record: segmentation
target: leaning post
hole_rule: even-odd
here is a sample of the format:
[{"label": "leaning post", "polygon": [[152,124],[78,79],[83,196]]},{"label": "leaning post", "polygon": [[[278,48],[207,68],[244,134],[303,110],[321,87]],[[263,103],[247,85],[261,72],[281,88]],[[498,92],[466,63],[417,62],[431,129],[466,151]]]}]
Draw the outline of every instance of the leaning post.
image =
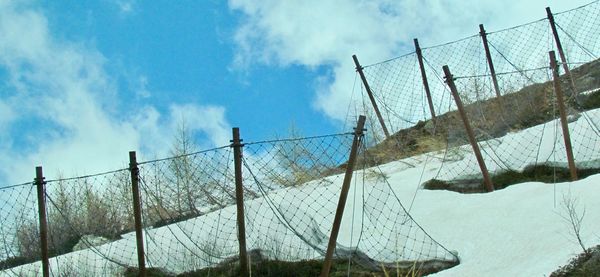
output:
[{"label": "leaning post", "polygon": [[577,92],[575,88],[575,84],[570,71],[566,58],[557,30],[555,20],[550,8],[551,7],[546,7],[547,18],[548,18],[558,52],[561,59],[562,65],[566,75],[571,87],[572,91],[574,97],[577,97]]},{"label": "leaning post", "polygon": [[373,95],[372,91],[364,74],[363,69],[364,69],[360,64],[358,60],[356,55],[353,55],[352,57],[354,61],[357,70],[361,78],[363,84],[368,95],[375,112],[386,138],[390,138],[390,134],[386,126],[377,104]]},{"label": "leaning post", "polygon": [[131,175],[132,192],[134,219],[134,223],[136,238],[136,243],[138,263],[139,277],[145,277],[146,275],[145,255],[144,246],[143,230],[141,210],[141,200],[139,186],[139,170],[135,151],[129,151],[129,160],[130,162],[129,167]]},{"label": "leaning post", "polygon": [[456,104],[467,134],[470,143],[472,147],[481,171],[483,176],[485,188],[488,192],[494,191],[494,186],[492,182],[484,160],[482,155],[478,144],[475,138],[474,133],[467,116],[462,102],[458,93],[457,89],[455,85],[453,76],[450,71],[448,66],[444,64],[443,69],[445,76],[446,82],[450,89]]},{"label": "leaning post", "polygon": [[332,263],[333,253],[335,251],[337,238],[339,231],[349,190],[351,182],[357,154],[362,139],[366,117],[363,115],[359,116],[357,125],[355,129],[353,142],[348,161],[342,186],[337,208],[327,249],[323,266],[320,277],[328,277]]},{"label": "leaning post", "polygon": [[242,141],[240,138],[239,128],[232,128],[233,138],[231,146],[234,152],[234,166],[235,174],[237,215],[238,235],[239,246],[240,272],[240,276],[248,277],[250,276],[248,259],[246,245],[245,225],[243,191],[242,161],[243,152],[242,151],[243,146]]},{"label": "leaning post", "polygon": [[486,54],[486,58],[492,79],[493,84],[496,95],[500,99],[501,95],[499,87],[495,70],[491,55],[487,38],[487,34],[482,23],[479,26],[480,32],[480,36],[481,36],[484,47],[485,52]]},{"label": "leaning post", "polygon": [[48,230],[46,208],[46,199],[45,194],[46,190],[42,166],[38,166],[36,169],[36,174],[35,183],[37,190],[39,221],[40,243],[41,254],[42,270],[43,277],[50,277],[49,265],[48,244]]},{"label": "leaning post", "polygon": [[549,54],[550,60],[550,64],[553,76],[553,83],[559,108],[560,118],[563,135],[566,151],[569,169],[572,181],[576,181],[578,179],[576,166],[575,165],[574,158],[568,125],[566,107],[565,107],[563,94],[561,89],[557,63],[556,60],[556,56],[554,51],[550,51]]},{"label": "leaning post", "polygon": [[423,60],[422,50],[419,45],[418,39],[416,38],[415,37],[414,42],[415,48],[417,56],[421,74],[422,80],[426,95],[428,103],[428,104],[434,125],[435,125],[436,121],[436,116],[434,107],[430,90]]}]

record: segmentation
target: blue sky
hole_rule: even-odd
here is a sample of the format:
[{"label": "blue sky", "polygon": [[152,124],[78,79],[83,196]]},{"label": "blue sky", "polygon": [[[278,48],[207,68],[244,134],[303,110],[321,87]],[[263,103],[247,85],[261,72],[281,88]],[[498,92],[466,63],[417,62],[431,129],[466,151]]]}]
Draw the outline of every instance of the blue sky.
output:
[{"label": "blue sky", "polygon": [[241,19],[239,12],[229,10],[226,1],[196,1],[178,2],[166,1],[124,2],[84,4],[72,5],[68,14],[64,12],[65,5],[60,1],[47,3],[50,29],[57,30],[57,35],[68,40],[88,43],[99,51],[108,61],[104,67],[116,80],[122,99],[129,98],[135,101],[123,101],[121,109],[133,109],[141,104],[150,104],[161,110],[167,109],[171,103],[210,103],[227,107],[229,124],[243,127],[243,134],[248,137],[262,138],[286,131],[291,123],[297,124],[298,128],[317,133],[330,132],[334,125],[310,107],[311,93],[314,89],[314,79],[324,72],[318,68],[309,70],[293,65],[274,70],[261,64],[251,65],[245,70],[236,70],[232,62],[236,45],[232,38]]},{"label": "blue sky", "polygon": [[22,1],[0,0],[0,165],[0,185],[30,180],[35,166],[43,165],[48,176],[84,174],[124,167],[127,162],[127,150],[138,150],[143,159],[167,156],[178,125],[183,121],[193,133],[200,149],[228,144],[231,127],[240,127],[243,138],[249,141],[284,136],[292,124],[306,135],[327,134],[342,131],[355,79],[351,55],[356,53],[364,65],[412,52],[412,38],[419,37],[422,46],[434,45],[477,33],[479,23],[484,23],[489,32],[545,17],[544,7],[551,6],[555,12],[573,8],[589,1],[501,1],[389,0],[367,1],[354,0],[308,1],[243,0],[169,1],[106,0],[92,1]]}]

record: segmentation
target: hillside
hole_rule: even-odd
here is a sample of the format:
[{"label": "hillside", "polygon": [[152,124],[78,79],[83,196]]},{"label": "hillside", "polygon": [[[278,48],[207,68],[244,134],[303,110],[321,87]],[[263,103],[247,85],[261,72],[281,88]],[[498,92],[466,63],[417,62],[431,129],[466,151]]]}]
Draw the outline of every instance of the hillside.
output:
[{"label": "hillside", "polygon": [[[341,248],[352,246],[353,231],[374,218],[371,212],[361,219],[360,214],[368,207],[389,207],[396,211],[403,209],[393,199],[381,200],[381,192],[391,190],[402,204],[414,203],[405,208],[420,225],[436,240],[458,254],[461,264],[438,273],[433,276],[544,276],[564,265],[581,250],[575,242],[568,223],[563,220],[564,211],[563,198],[577,201],[577,212],[585,213],[581,235],[583,243],[589,246],[600,244],[600,221],[594,220],[600,216],[600,200],[599,174],[571,183],[546,184],[529,182],[491,193],[481,194],[460,194],[448,191],[417,190],[421,183],[435,177],[437,171],[442,165],[441,159],[435,159],[441,153],[428,153],[384,164],[373,168],[358,171],[355,175],[357,189],[350,192],[349,199],[365,199],[363,204],[348,201],[338,243]],[[222,216],[235,214],[235,206],[230,206],[220,210],[175,224],[146,230],[149,246],[149,258],[153,267],[160,267],[172,273],[185,273],[187,265],[160,261],[184,261],[186,253],[176,250],[186,244],[176,247],[168,244],[180,242],[174,236],[185,231],[207,242],[210,237],[210,231],[192,227],[200,221],[212,224]],[[51,259],[51,266],[57,270],[83,272],[89,275],[118,274],[120,266],[109,261],[107,257],[124,264],[135,265],[136,259],[134,252],[126,254],[119,249],[135,249],[135,238],[133,234],[125,234],[122,239],[96,247],[66,254]],[[333,211],[335,206],[331,199],[337,199],[341,182],[340,176],[330,176],[325,183],[316,180],[302,186],[269,192],[269,199],[282,199],[287,195],[304,195],[309,191],[312,200],[294,204],[293,214],[303,213],[314,218],[307,231],[327,234],[331,215],[316,220],[310,212],[311,204],[320,203],[325,210]],[[259,238],[253,235],[270,234],[275,214],[262,204],[268,199],[259,198],[246,203],[246,208],[257,212],[270,224],[263,225],[257,218],[247,222],[255,230],[249,237],[250,242]],[[366,239],[377,234],[382,226],[394,226],[393,218],[388,215],[375,221],[374,229],[364,229],[362,236]],[[19,275],[19,272],[34,272],[40,269],[38,262],[1,272],[1,276]],[[219,245],[219,253],[230,253],[235,256],[237,245],[233,237],[228,245]],[[529,130],[523,130],[504,137],[514,140]],[[592,118],[600,117],[600,109],[587,111]],[[305,242],[296,239],[293,243],[299,249],[306,247]],[[235,229],[234,221],[228,221],[227,229]],[[69,267],[59,266],[59,261],[69,261]],[[582,117],[570,124],[574,127],[583,121]],[[385,256],[371,256],[381,261]]]},{"label": "hillside", "polygon": [[[552,184],[526,181],[491,193],[460,194],[452,191],[423,189],[425,184],[438,177],[444,168],[461,168],[450,176],[459,184],[480,175],[456,112],[439,115],[434,130],[431,122],[422,122],[409,129],[398,132],[390,139],[361,153],[346,207],[337,246],[339,264],[336,275],[351,272],[360,276],[382,275],[381,265],[393,272],[395,268],[419,264],[418,273],[431,273],[447,267],[431,276],[545,276],[564,265],[582,250],[565,218],[569,202],[578,215],[583,216],[580,237],[586,248],[600,244],[600,201],[600,175],[591,172],[587,178],[574,182],[556,182],[556,170]],[[283,188],[271,172],[283,169],[271,166],[273,153],[260,155],[249,151],[245,154],[250,164],[245,168],[257,171],[245,178],[256,181],[255,192],[266,188],[279,188],[258,193],[245,202],[249,247],[254,259],[267,262],[269,266],[288,269],[294,265],[318,270],[329,235],[342,181],[340,164],[322,174],[323,178],[300,176],[301,183]],[[523,165],[535,164],[540,156],[551,157],[561,142],[557,137],[559,123],[551,103],[552,84],[545,83],[530,86],[496,100],[472,103],[466,108],[474,112],[484,112],[484,120],[474,123],[483,149],[508,154],[515,162],[507,161],[502,165],[523,170]],[[199,207],[203,214],[176,222],[170,221],[145,229],[148,266],[159,269],[166,276],[202,276],[223,268],[235,268],[237,249],[235,217],[236,206],[221,206]],[[127,233],[108,243],[50,258],[51,267],[60,275],[109,276],[122,275],[137,264],[135,233]],[[596,136],[599,115],[600,60],[572,70],[580,90],[589,91],[577,100],[569,98],[574,114],[569,123],[575,148],[590,142],[589,136]],[[0,276],[34,275],[40,272],[40,263],[36,262],[1,271]],[[540,134],[536,157],[526,156],[517,146],[530,142],[532,133]],[[600,168],[600,153],[588,153],[587,159],[577,161],[591,168]],[[343,140],[332,139],[317,146],[337,147],[339,151],[348,151]],[[517,116],[497,118],[498,110],[510,110]],[[489,164],[490,171],[502,171],[502,167],[496,164]],[[427,271],[423,264],[434,265],[435,270]],[[260,166],[265,166],[269,174],[260,173]],[[219,154],[220,162],[226,163],[225,154]],[[263,151],[268,146],[256,145]],[[236,275],[226,270],[223,275]],[[231,185],[225,177],[225,187]]]},{"label": "hillside", "polygon": [[[471,122],[477,138],[484,139],[497,138],[505,135],[509,132],[525,129],[552,120],[558,116],[558,112],[551,102],[554,92],[552,80],[545,83],[529,85],[515,92],[504,95],[499,99],[491,99],[468,104],[465,108],[468,114],[477,114],[477,120]],[[455,146],[468,144],[466,133],[460,117],[456,110],[437,116],[436,121],[430,120],[420,121],[413,127],[401,130],[395,133],[389,138],[371,148],[367,152],[367,159],[373,165],[380,164],[428,152],[436,151]],[[579,94],[577,99],[574,98],[569,82],[565,76],[561,76],[561,86],[569,101],[569,105],[572,113],[588,110],[600,107],[600,60],[596,60],[577,67],[571,71],[578,92],[588,92],[584,94]]]}]

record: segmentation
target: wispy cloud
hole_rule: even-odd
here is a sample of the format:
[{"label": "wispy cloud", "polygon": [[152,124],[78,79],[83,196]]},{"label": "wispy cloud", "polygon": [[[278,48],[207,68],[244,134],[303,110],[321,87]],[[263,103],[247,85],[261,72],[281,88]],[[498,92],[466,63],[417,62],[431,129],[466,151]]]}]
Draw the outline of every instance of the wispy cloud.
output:
[{"label": "wispy cloud", "polygon": [[136,1],[134,0],[118,0],[115,2],[119,9],[119,10],[122,14],[126,14],[130,13],[134,11],[134,7],[136,3]]},{"label": "wispy cloud", "polygon": [[[225,116],[225,110],[223,107],[206,105],[207,106],[201,106],[190,104],[186,104],[182,105],[171,105],[170,110],[170,116],[173,120],[170,122],[173,124],[180,124],[181,122],[185,122],[187,128],[192,131],[200,132],[206,136],[211,144],[208,145],[201,145],[203,148],[211,146],[222,146],[227,144],[231,138],[231,128]],[[170,129],[176,129],[177,125],[172,125]]]},{"label": "wispy cloud", "polygon": [[134,88],[136,92],[136,96],[140,97],[141,98],[147,98],[151,96],[151,94],[147,87],[148,85],[148,78],[144,75],[142,75],[137,77],[137,81]]},{"label": "wispy cloud", "polygon": [[[176,123],[182,113],[194,120],[201,117],[205,124],[193,127],[193,131],[206,132],[211,141],[220,145],[229,141],[223,137],[228,127],[224,108],[191,104],[180,106],[173,105],[164,115],[154,106],[141,106],[131,111],[122,111],[118,109],[123,94],[115,84],[116,77],[110,76],[105,69],[106,59],[102,54],[85,43],[60,40],[54,37],[43,12],[27,4],[0,1],[0,67],[6,74],[0,74],[1,81],[6,84],[0,93],[0,141],[5,142],[0,145],[0,184],[7,182],[18,182],[31,179],[34,166],[42,164],[50,177],[60,171],[67,175],[89,173],[118,168],[126,165],[127,151],[139,149],[149,154],[163,155],[167,153]],[[145,86],[149,80],[142,78],[138,80],[142,94],[149,94]]]},{"label": "wispy cloud", "polygon": [[9,125],[15,118],[14,112],[11,106],[10,106],[4,101],[0,99],[0,133],[5,133],[8,131],[6,130]]}]

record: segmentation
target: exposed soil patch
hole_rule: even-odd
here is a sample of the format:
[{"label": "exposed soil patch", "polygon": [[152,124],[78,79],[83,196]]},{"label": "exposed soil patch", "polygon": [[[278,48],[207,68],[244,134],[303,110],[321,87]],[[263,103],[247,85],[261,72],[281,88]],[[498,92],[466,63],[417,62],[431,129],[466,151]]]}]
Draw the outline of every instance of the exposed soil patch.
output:
[{"label": "exposed soil patch", "polygon": [[[423,276],[444,270],[458,265],[458,261],[453,262],[445,261],[427,261],[413,262],[403,261],[396,263],[382,263],[376,262],[367,266],[352,259],[334,259],[330,271],[330,276],[351,276],[367,277],[380,276]],[[290,262],[290,261],[273,260],[265,259],[260,250],[253,250],[249,252],[252,276],[319,276],[323,265],[323,260],[306,260]],[[183,277],[208,276],[240,276],[240,270],[239,261],[236,256],[224,261],[215,266],[202,269],[177,275],[166,272],[156,268],[147,269],[147,275],[156,277],[179,276]],[[125,276],[138,276],[138,272],[136,268],[131,268],[126,271]]]},{"label": "exposed soil patch", "polygon": [[[565,182],[571,181],[570,171],[566,168],[543,165],[528,166],[521,172],[510,170],[491,176],[495,190],[503,189],[511,185],[527,182],[533,182],[533,181],[546,183]],[[433,179],[423,184],[423,189],[438,190],[448,190],[463,193],[486,193],[482,179],[460,179],[448,181]],[[578,169],[577,173],[579,180],[595,174],[600,173],[600,168],[592,168],[588,169]]]},{"label": "exposed soil patch", "polygon": [[588,253],[582,253],[578,255],[578,256],[571,260],[569,264],[562,267],[552,273],[549,277],[600,277],[600,245],[595,247],[588,250]]}]

